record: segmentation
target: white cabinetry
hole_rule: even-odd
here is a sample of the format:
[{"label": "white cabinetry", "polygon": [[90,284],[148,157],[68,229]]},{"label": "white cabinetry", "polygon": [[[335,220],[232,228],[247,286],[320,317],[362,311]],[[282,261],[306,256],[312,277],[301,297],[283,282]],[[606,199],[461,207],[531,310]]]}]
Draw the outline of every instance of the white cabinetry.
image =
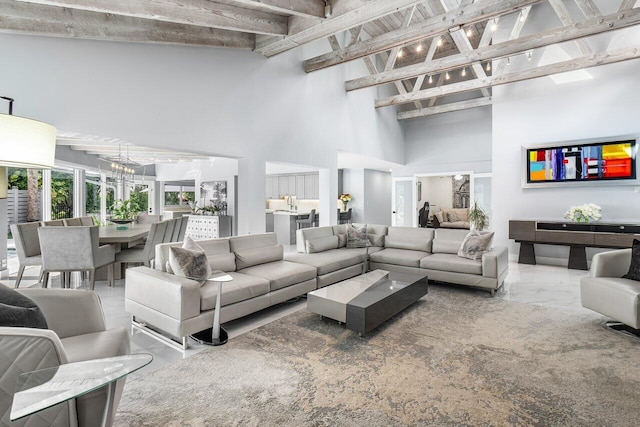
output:
[{"label": "white cabinetry", "polygon": [[284,197],[288,195],[294,196],[298,199],[319,199],[319,177],[317,173],[310,173],[307,174],[270,175],[266,177],[266,183],[265,198],[276,199]]}]

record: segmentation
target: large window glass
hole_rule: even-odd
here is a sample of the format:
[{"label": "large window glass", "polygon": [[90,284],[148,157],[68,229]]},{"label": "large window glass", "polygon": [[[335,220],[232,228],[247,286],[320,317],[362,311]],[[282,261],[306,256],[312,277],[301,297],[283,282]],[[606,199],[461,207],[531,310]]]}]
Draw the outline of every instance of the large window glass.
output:
[{"label": "large window glass", "polygon": [[8,217],[10,223],[17,223],[42,220],[41,204],[40,203],[42,191],[42,170],[36,169],[12,168],[8,168]]},{"label": "large window glass", "polygon": [[86,215],[91,216],[100,217],[100,177],[97,175],[88,175],[87,173],[85,182],[86,194]]},{"label": "large window glass", "polygon": [[137,205],[140,212],[148,212],[149,207],[148,192],[148,185],[136,184],[134,188],[130,194],[130,199]]},{"label": "large window glass", "polygon": [[116,188],[116,181],[112,178],[106,178],[106,208],[107,218],[111,216],[112,211],[115,200]]},{"label": "large window glass", "polygon": [[69,218],[73,217],[73,173],[69,171],[59,170],[52,170],[51,175],[51,218],[56,219]]}]

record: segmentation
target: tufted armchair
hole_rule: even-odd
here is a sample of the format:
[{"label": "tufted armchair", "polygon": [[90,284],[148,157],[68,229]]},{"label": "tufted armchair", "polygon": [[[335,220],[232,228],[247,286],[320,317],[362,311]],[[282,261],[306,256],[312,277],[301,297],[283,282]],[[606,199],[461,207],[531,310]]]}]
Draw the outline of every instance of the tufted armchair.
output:
[{"label": "tufted armchair", "polygon": [[[100,424],[107,397],[105,388],[99,389],[80,398],[50,408],[13,423],[8,422],[17,378],[19,374],[73,362],[125,355],[130,354],[130,343],[127,328],[107,329],[100,301],[96,293],[82,290],[50,289],[20,289],[19,292],[36,302],[46,319],[49,329],[43,329],[12,327],[0,327],[0,426],[26,426],[30,427],[47,426],[66,426],[92,427]],[[124,378],[116,382],[116,397],[112,403],[115,413],[124,385]]]}]

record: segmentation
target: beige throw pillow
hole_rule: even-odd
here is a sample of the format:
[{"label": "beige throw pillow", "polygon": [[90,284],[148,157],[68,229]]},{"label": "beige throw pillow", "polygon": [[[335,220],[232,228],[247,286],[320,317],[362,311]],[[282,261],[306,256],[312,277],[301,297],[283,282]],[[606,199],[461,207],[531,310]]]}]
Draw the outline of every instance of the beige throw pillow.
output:
[{"label": "beige throw pillow", "polygon": [[443,213],[444,212],[440,211],[434,214],[434,215],[437,219],[440,224],[447,221],[444,220]]},{"label": "beige throw pillow", "polygon": [[459,248],[457,255],[461,257],[473,260],[480,260],[485,252],[489,252],[494,232],[489,232],[481,234],[477,230],[473,230],[467,234]]},{"label": "beige throw pillow", "polygon": [[204,249],[187,236],[182,247],[171,247],[169,257],[169,266],[175,275],[189,278],[197,280],[202,286],[210,276],[211,271],[207,257]]},{"label": "beige throw pillow", "polygon": [[452,211],[451,211],[447,213],[448,222],[455,222],[460,221],[460,218],[459,218],[457,213]]}]

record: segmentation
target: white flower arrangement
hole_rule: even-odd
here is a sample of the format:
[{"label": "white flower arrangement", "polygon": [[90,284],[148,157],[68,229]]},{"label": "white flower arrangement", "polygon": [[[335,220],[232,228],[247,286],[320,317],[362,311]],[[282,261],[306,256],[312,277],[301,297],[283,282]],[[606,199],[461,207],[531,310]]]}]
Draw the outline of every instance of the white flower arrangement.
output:
[{"label": "white flower arrangement", "polygon": [[596,221],[601,219],[601,207],[592,203],[588,203],[590,204],[586,204],[572,207],[564,213],[564,218],[577,222],[583,223],[587,223],[592,220]]}]

